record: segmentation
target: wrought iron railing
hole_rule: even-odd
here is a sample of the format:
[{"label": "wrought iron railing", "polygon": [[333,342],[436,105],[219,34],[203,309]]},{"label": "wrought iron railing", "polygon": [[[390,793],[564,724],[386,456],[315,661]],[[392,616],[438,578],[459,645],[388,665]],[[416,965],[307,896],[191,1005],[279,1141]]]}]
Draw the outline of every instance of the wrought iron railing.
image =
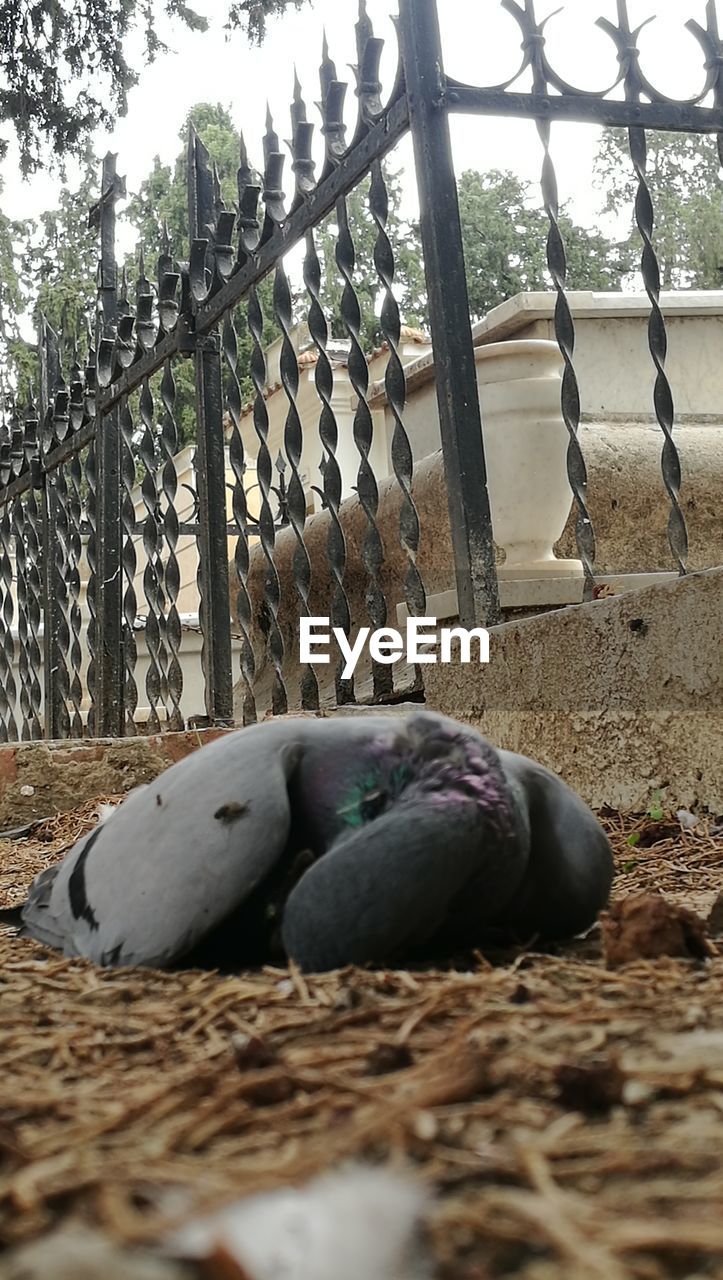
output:
[{"label": "wrought iron railing", "polygon": [[[391,93],[383,102],[379,72],[382,49],[361,2],[356,31],[356,123],[348,140],[343,111],[346,89],[324,43],[320,75],[324,161],[317,177],[312,158],[312,126],[296,81],[291,109],[292,192],[283,192],[284,153],[270,116],[263,140],[264,171],[259,177],[242,149],[236,209],[225,208],[209,154],[192,129],[188,146],[188,246],[165,243],[151,282],[142,257],[132,293],[117,273],[114,211],[124,188],[111,155],[104,160],[100,198],[90,214],[100,238],[97,323],[84,359],[62,368],[59,340],[46,324],[41,335],[41,398],[13,414],[0,441],[0,740],[134,733],[140,697],[146,700],[146,729],[183,727],[179,550],[185,538],[198,548],[198,592],[206,714],[212,724],[233,722],[235,682],[242,718],[254,719],[261,665],[269,672],[268,705],[277,713],[289,706],[287,608],[296,617],[311,612],[314,569],[308,546],[308,488],[302,476],[304,430],[298,408],[299,364],[293,338],[292,296],[284,262],[289,249],[304,246],[303,275],[319,405],[318,434],[330,620],[348,634],[353,629],[328,314],[324,310],[316,228],[334,210],[338,226],[336,261],[343,283],[341,313],[348,342],[348,374],[356,400],[353,435],[358,455],[356,490],[366,524],[361,549],[368,623],[386,625],[389,599],[382,582],[386,551],[379,525],[379,485],[371,460],[373,434],[347,198],[367,172],[381,307],[380,328],[388,353],[385,381],[393,428],[389,457],[399,496],[398,538],[406,567],[398,588],[412,614],[424,613],[425,593],[417,563],[421,527],[413,496],[413,454],[405,427],[405,388],[383,159],[407,131],[413,138],[438,404],[459,611],[464,624],[498,620],[499,600],[449,122],[450,113],[529,117],[540,136],[542,201],[549,220],[547,261],[556,297],[554,328],[564,363],[561,410],[569,433],[568,474],[577,513],[577,545],[591,595],[596,548],[587,503],[587,474],[579,437],[580,401],[574,366],[575,332],[566,294],[566,257],[559,225],[557,184],[549,150],[552,122],[576,120],[626,127],[638,189],[635,210],[642,244],[641,271],[650,303],[649,346],[656,373],[654,407],[663,438],[662,475],[670,501],[669,540],[674,562],[684,573],[687,545],[671,392],[665,372],[666,340],[646,169],[646,129],[715,133],[723,161],[723,52],[713,0],[706,6],[706,26],[687,24],[704,53],[704,80],[699,95],[681,102],[659,92],[645,76],[624,0],[617,0],[617,22],[598,20],[613,42],[619,70],[609,89],[595,93],[572,86],[551,67],[533,0],[501,0],[523,37],[521,69],[506,83],[484,88],[451,80],[444,72],[435,0],[400,0],[398,69]],[[180,519],[175,362],[193,360],[196,392],[196,490],[191,520]],[[258,285],[273,274],[273,318],[281,337],[280,380],[287,407],[280,467],[274,465],[269,438],[263,315]],[[235,315],[243,306],[250,334],[258,513],[250,512]],[[285,602],[277,555],[280,530],[293,538],[293,604]],[[318,706],[320,681],[313,665],[299,670],[294,705]],[[371,669],[371,697],[381,702],[394,694],[390,667],[377,663]],[[337,702],[352,702],[358,693],[338,662],[333,683]],[[146,686],[138,691],[138,615],[145,616]]]}]

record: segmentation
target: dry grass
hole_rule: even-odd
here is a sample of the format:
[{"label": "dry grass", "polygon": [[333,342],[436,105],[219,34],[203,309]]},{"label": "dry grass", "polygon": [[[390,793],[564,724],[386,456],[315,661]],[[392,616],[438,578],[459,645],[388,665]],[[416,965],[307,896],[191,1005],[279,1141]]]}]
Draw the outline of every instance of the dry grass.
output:
[{"label": "dry grass", "polygon": [[[318,978],[273,969],[231,978],[213,974],[100,971],[3,932],[0,941],[0,1238],[6,1243],[35,1237],[62,1221],[82,1218],[122,1242],[152,1240],[175,1218],[193,1208],[303,1179],[350,1154],[410,1164],[439,1192],[429,1231],[443,1275],[478,1280],[494,1276],[530,1280],[652,1280],[723,1275],[723,956],[702,963],[668,958],[606,970],[597,933],[554,953],[472,958],[467,967],[442,971],[346,971]],[[706,914],[722,882],[723,838],[695,829],[645,847],[646,821],[611,815],[605,818],[618,855],[617,897],[650,888]],[[0,906],[17,900],[34,873],[56,857],[96,818],[94,804],[43,825],[24,841],[0,844]]]}]

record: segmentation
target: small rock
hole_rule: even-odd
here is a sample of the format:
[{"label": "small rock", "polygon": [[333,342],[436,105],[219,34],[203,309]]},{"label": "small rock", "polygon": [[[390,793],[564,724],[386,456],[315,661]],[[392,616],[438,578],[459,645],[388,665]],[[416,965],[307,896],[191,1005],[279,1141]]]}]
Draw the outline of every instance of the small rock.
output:
[{"label": "small rock", "polygon": [[32,797],[35,793],[35,787],[29,784],[25,784],[20,787],[19,792],[21,796],[26,797]]},{"label": "small rock", "polygon": [[528,987],[523,983],[518,983],[514,990],[509,997],[511,1002],[517,1004],[524,1004],[528,1003],[532,1000],[532,996]]},{"label": "small rock", "polygon": [[706,1012],[702,1005],[695,1004],[691,1004],[686,1011],[684,1017],[684,1025],[687,1027],[697,1027],[706,1022]]},{"label": "small rock", "polygon": [[412,1130],[415,1136],[422,1141],[429,1142],[434,1140],[438,1133],[438,1125],[437,1120],[433,1113],[429,1111],[419,1111],[414,1116],[412,1122]]},{"label": "small rock", "polygon": [[632,1080],[626,1080],[623,1085],[622,1096],[622,1101],[625,1106],[634,1107],[640,1107],[645,1105],[651,1101],[655,1095],[655,1090],[647,1083],[634,1079]]},{"label": "small rock", "polygon": [[408,1046],[389,1043],[379,1043],[369,1055],[366,1062],[366,1070],[368,1074],[380,1075],[404,1069],[412,1065],[413,1058]]},{"label": "small rock", "polygon": [[706,925],[694,912],[670,902],[660,894],[638,893],[616,902],[600,916],[606,961],[609,967],[614,968],[641,959],[654,959],[663,956],[675,956],[698,959],[706,959],[715,953],[706,936]]},{"label": "small rock", "polygon": [[347,1012],[359,1006],[361,1002],[361,995],[357,990],[349,986],[341,986],[336,993],[333,1002],[332,1007],[335,1012]]},{"label": "small rock", "polygon": [[622,1100],[625,1078],[616,1058],[606,1055],[581,1063],[560,1063],[554,1073],[558,1094],[558,1100],[567,1108],[587,1114],[594,1113],[605,1113]]},{"label": "small rock", "polygon": [[692,830],[699,825],[699,818],[688,810],[680,809],[676,812],[676,816],[681,826],[685,830]]},{"label": "small rock", "polygon": [[278,1054],[259,1037],[241,1033],[235,1033],[230,1038],[230,1042],[236,1064],[241,1070],[253,1070],[273,1065],[278,1061]]}]

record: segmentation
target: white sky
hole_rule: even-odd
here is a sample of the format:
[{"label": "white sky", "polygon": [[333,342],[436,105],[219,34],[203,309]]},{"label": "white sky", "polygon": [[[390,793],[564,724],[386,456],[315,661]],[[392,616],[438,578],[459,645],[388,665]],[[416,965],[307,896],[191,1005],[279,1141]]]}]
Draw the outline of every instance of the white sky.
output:
[{"label": "white sky", "polygon": [[[249,48],[240,32],[229,37],[223,30],[224,0],[196,0],[195,7],[211,21],[211,30],[202,36],[175,25],[162,34],[173,51],[143,70],[139,85],[131,91],[128,113],[111,134],[101,129],[95,137],[96,152],[117,151],[119,172],[127,176],[129,190],[135,190],[149,171],[155,154],[170,163],[179,151],[179,132],[189,108],[199,101],[223,102],[243,131],[253,164],[261,166],[261,145],[267,97],[280,138],[288,137],[293,68],[296,62],[310,119],[317,120],[318,76],[322,28],[326,28],[331,52],[342,80],[355,56],[353,24],[357,13],[356,0],[319,0],[270,23],[268,39],[260,49]],[[497,83],[513,73],[520,60],[518,27],[495,0],[438,0],[448,74],[476,84]],[[658,88],[672,95],[693,95],[702,87],[702,50],[682,25],[690,16],[705,24],[705,0],[628,0],[632,25],[658,11],[658,19],[642,33],[643,69]],[[561,14],[550,22],[548,51],[552,65],[575,85],[602,90],[613,82],[618,68],[612,41],[594,26],[597,15],[616,20],[616,0],[569,0]],[[542,154],[533,122],[452,116],[451,123],[456,168],[509,168],[536,182]],[[602,196],[592,188],[592,160],[599,131],[592,126],[560,124],[553,128],[553,150],[562,201],[572,200],[575,216],[584,223],[593,221]],[[55,203],[59,177],[45,171],[26,183],[19,177],[16,158],[12,154],[0,171],[4,184],[2,207],[9,216],[30,216]],[[368,10],[377,33],[386,39],[381,78],[388,89],[396,60],[396,41],[389,15],[396,0],[368,0]],[[395,153],[405,169],[411,163],[411,142],[406,138]],[[349,125],[354,117],[356,100],[350,87],[347,99]],[[539,14],[555,9],[554,0],[537,0]],[[719,20],[723,28],[723,0],[717,0]],[[321,154],[322,138],[316,133],[317,155]]]}]

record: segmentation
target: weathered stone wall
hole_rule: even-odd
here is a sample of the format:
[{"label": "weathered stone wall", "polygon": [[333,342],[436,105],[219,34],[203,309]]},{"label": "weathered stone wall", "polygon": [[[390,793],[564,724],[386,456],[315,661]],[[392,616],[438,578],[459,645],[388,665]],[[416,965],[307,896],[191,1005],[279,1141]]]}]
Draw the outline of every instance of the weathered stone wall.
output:
[{"label": "weathered stone wall", "polygon": [[150,782],[166,768],[227,730],[205,730],[117,740],[108,739],[20,743],[0,747],[0,828],[7,829],[38,818],[70,810],[78,805],[103,795],[121,794],[140,784]]},{"label": "weathered stone wall", "polygon": [[606,804],[624,808],[647,808],[652,790],[661,789],[666,804],[704,807],[719,815],[723,809],[723,569],[717,569],[619,596],[496,627],[491,633],[489,666],[429,666],[424,674],[427,705],[476,726],[499,746],[529,754],[559,773],[595,807]]}]

